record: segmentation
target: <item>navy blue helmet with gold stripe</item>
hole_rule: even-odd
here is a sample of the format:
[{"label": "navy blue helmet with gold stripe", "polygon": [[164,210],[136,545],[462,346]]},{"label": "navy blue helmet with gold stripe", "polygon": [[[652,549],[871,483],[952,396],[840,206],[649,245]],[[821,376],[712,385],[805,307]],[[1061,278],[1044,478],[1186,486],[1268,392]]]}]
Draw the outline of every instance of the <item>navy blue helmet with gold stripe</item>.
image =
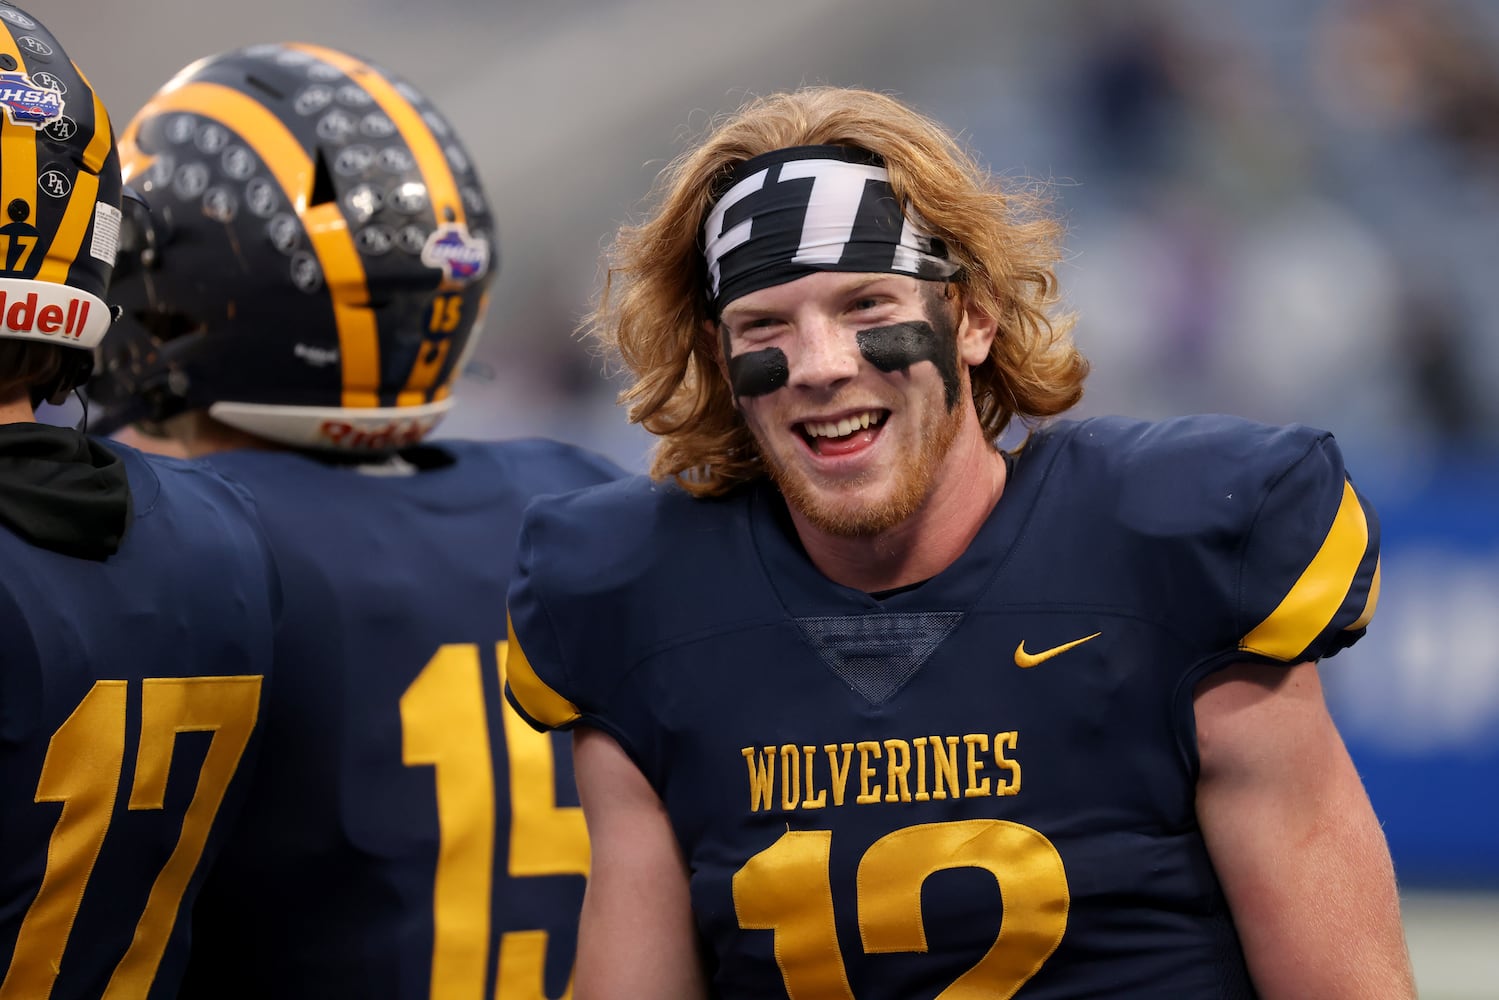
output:
[{"label": "navy blue helmet with gold stripe", "polygon": [[117,150],[107,111],[85,77],[52,34],[32,15],[6,2],[0,4],[0,337],[78,348],[81,365],[70,366],[61,381],[42,395],[56,397],[86,372],[92,350],[111,324],[104,300],[114,266],[120,228],[121,177]]},{"label": "navy blue helmet with gold stripe", "polygon": [[186,410],[203,410],[224,423],[294,446],[343,450],[386,449],[412,443],[430,431],[451,404],[450,387],[475,339],[495,261],[492,217],[473,164],[450,125],[417,89],[383,69],[339,50],[289,43],[253,46],[197,61],[162,87],[127,126],[119,144],[126,183],[142,197],[143,211],[127,208],[120,265],[110,299],[124,311],[104,349],[91,397],[106,416],[92,427],[106,431],[135,419],[160,420]]}]

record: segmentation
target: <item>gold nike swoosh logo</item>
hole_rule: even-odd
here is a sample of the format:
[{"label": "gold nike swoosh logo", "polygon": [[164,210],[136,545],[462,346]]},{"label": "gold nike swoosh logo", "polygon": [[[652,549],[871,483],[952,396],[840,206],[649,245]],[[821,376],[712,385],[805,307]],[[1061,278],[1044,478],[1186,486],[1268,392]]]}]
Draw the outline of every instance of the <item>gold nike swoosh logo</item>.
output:
[{"label": "gold nike swoosh logo", "polygon": [[1090,635],[1033,654],[1026,651],[1024,640],[1018,645],[1014,655],[1014,659],[1017,666],[1023,668],[1030,668],[1084,643],[1098,637],[1102,632],[1096,632]]}]

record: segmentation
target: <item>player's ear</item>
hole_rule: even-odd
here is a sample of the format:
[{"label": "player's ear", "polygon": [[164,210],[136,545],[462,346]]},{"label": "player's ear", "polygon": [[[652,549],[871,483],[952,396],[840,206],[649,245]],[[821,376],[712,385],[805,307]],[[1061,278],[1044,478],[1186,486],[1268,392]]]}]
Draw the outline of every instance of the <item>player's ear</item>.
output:
[{"label": "player's ear", "polygon": [[958,306],[958,325],[956,337],[959,354],[963,362],[971,367],[981,364],[988,358],[992,344],[997,333],[997,319],[979,308],[962,296]]}]

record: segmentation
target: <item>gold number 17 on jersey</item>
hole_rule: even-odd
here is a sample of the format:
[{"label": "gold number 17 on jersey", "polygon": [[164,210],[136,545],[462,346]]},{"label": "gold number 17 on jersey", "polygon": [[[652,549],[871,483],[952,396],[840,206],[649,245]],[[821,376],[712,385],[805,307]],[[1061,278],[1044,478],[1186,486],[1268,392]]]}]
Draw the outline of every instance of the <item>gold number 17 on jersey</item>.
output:
[{"label": "gold number 17 on jersey", "polygon": [[[162,810],[176,735],[194,730],[213,733],[175,848],[155,880],[129,946],[114,971],[100,1000],[136,1000],[147,996],[168,943],[185,892],[198,863],[220,805],[257,721],[262,678],[258,675],[143,679],[141,690],[141,728],[128,810]],[[126,750],[127,680],[98,680],[50,739],[34,801],[64,803],[50,838],[43,881],[22,922],[10,966],[0,987],[0,1000],[46,1000],[52,992],[74,922],[113,817]]]}]

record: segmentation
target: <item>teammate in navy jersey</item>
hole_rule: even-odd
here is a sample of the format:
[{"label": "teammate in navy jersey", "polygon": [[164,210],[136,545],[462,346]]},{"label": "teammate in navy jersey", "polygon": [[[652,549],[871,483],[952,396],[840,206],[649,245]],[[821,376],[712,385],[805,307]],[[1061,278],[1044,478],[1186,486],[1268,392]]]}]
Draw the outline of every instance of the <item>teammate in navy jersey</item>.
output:
[{"label": "teammate in navy jersey", "polygon": [[123,163],[150,211],[131,218],[114,299],[125,312],[106,345],[92,397],[106,430],[137,420],[248,486],[260,505],[282,573],[288,612],[276,639],[280,684],[267,707],[265,752],[243,818],[199,904],[184,998],[537,998],[562,996],[570,986],[576,927],[589,855],[566,739],[534,733],[502,698],[507,656],[504,602],[522,508],[535,497],[599,483],[623,474],[607,460],[552,441],[427,442],[475,338],[494,264],[492,216],[472,165],[448,123],[419,92],[386,71],[335,49],[289,44],[241,49],[193,64],[160,90],[125,129]]},{"label": "teammate in navy jersey", "polygon": [[106,108],[52,34],[29,13],[0,3],[0,241],[0,859],[0,1000],[162,1000],[175,996],[186,958],[192,904],[242,800],[255,751],[280,599],[274,564],[247,494],[210,470],[93,441],[77,430],[37,423],[35,406],[61,402],[92,368],[92,351],[111,323],[105,296],[115,257],[122,191],[118,151]]},{"label": "teammate in navy jersey", "polygon": [[[660,436],[651,477],[604,485],[528,511],[509,599],[512,633],[507,696],[539,727],[575,728],[576,777],[595,852],[583,913],[576,985],[579,998],[1037,998],[1410,997],[1413,989],[1389,855],[1367,797],[1322,701],[1316,663],[1363,636],[1378,592],[1378,526],[1328,433],[1221,418],[1053,420],[1079,399],[1087,368],[1056,305],[1057,227],[1031,192],[1002,190],[940,126],[882,94],[819,87],[751,101],[666,170],[653,216],[618,235],[593,328],[631,370],[630,417]],[[1033,430],[1010,454],[994,445],[1016,417]]]}]

